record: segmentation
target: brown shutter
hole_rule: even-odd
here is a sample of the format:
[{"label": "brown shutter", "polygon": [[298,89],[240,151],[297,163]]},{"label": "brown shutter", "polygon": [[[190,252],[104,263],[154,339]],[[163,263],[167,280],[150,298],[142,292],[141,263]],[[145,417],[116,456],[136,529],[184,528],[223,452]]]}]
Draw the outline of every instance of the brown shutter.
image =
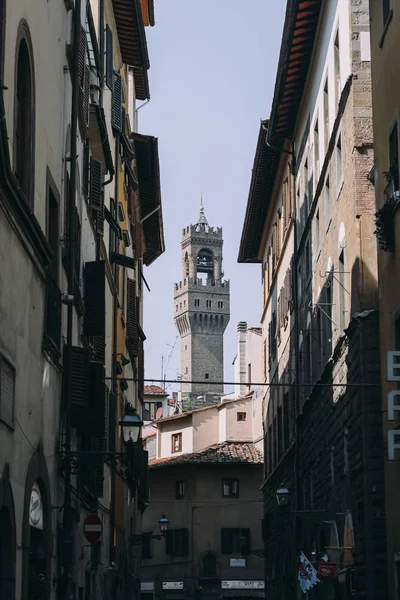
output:
[{"label": "brown shutter", "polygon": [[129,343],[132,351],[135,356],[137,356],[139,351],[139,345],[137,313],[136,290],[136,285],[134,280],[127,278],[127,330]]},{"label": "brown shutter", "polygon": [[84,27],[81,27],[80,31],[79,50],[78,64],[79,78],[80,87],[83,89],[84,87],[85,69],[86,59],[86,32]]},{"label": "brown shutter", "polygon": [[105,217],[104,194],[104,190],[102,187],[100,197],[100,204],[99,209],[95,211],[96,229],[97,233],[101,236],[104,236],[104,223]]},{"label": "brown shutter", "polygon": [[84,122],[87,127],[89,124],[90,102],[90,70],[89,66],[85,65],[84,74],[83,97],[83,112]]},{"label": "brown shutter", "polygon": [[96,360],[102,362],[104,365],[105,361],[105,336],[104,334],[102,335],[98,335],[93,337],[93,344],[94,356]]},{"label": "brown shutter", "polygon": [[122,131],[122,79],[119,73],[114,72],[113,90],[112,97],[112,108],[111,119],[113,131],[121,133]]},{"label": "brown shutter", "polygon": [[104,366],[101,362],[91,361],[89,365],[89,384],[90,406],[91,419],[90,430],[91,435],[95,437],[104,438],[106,437],[106,409],[105,402],[106,398],[104,377],[105,379],[105,371]]},{"label": "brown shutter", "polygon": [[106,75],[105,79],[107,87],[112,91],[113,87],[113,36],[112,31],[108,25],[106,25]]},{"label": "brown shutter", "polygon": [[[87,349],[74,346],[71,349],[71,364],[67,365],[67,347],[64,345],[64,372],[69,378],[71,389],[71,400],[74,424],[76,421],[75,416],[79,416],[84,412],[89,410],[89,363],[90,353]],[[64,384],[65,387],[65,379]]]},{"label": "brown shutter", "polygon": [[84,336],[104,336],[105,332],[105,261],[94,261],[85,263],[84,278],[85,307],[84,330]]},{"label": "brown shutter", "polygon": [[97,211],[101,209],[102,199],[102,167],[101,162],[94,158],[90,156],[90,185],[89,196],[90,204],[92,209]]}]

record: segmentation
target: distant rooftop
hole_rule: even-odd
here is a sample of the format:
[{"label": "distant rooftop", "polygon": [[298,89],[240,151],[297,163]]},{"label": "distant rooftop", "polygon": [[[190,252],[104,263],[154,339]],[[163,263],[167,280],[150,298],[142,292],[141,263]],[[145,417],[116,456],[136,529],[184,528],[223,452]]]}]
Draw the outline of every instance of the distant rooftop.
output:
[{"label": "distant rooftop", "polygon": [[156,468],[166,467],[184,464],[263,464],[263,459],[261,454],[254,444],[247,442],[224,442],[224,443],[211,446],[205,449],[195,453],[188,453],[179,455],[156,459],[149,462],[149,467],[153,469]]},{"label": "distant rooftop", "polygon": [[144,395],[157,395],[168,396],[168,392],[167,392],[162,388],[156,385],[145,385],[144,388]]}]

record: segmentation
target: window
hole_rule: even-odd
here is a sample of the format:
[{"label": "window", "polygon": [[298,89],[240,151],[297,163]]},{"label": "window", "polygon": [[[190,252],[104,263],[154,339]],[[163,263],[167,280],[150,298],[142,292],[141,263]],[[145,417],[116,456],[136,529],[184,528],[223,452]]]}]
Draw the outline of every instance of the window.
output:
[{"label": "window", "polygon": [[340,310],[339,318],[339,322],[341,331],[343,331],[346,325],[346,317],[345,296],[346,292],[345,287],[345,275],[344,254],[344,250],[342,250],[339,256],[339,271],[338,275],[339,293],[339,312]]},{"label": "window", "polygon": [[237,415],[237,421],[240,422],[246,421],[246,414],[248,413],[242,412],[238,412]]},{"label": "window", "polygon": [[184,481],[177,481],[176,484],[176,499],[183,499],[185,496],[186,486],[186,482]]},{"label": "window", "polygon": [[34,105],[33,70],[31,60],[31,54],[28,46],[29,34],[24,24],[19,35],[19,42],[17,60],[16,85],[15,86],[16,91],[14,109],[14,171],[20,187],[25,197],[31,208],[33,208],[33,192],[34,188],[33,184],[34,172]]},{"label": "window", "polygon": [[335,94],[335,100],[336,110],[339,103],[341,94],[341,86],[340,63],[340,57],[339,34],[339,27],[335,35],[334,47],[334,72]]},{"label": "window", "polygon": [[171,438],[172,442],[171,451],[173,453],[177,453],[182,451],[182,433],[177,433],[179,434],[172,434]]},{"label": "window", "polygon": [[222,482],[222,496],[225,497],[239,497],[239,480],[237,479],[223,479]]},{"label": "window", "polygon": [[[318,118],[315,123],[314,130],[314,159],[315,171],[316,181],[318,181],[319,171],[319,127]],[[312,201],[312,199],[310,199],[310,204]]]},{"label": "window", "polygon": [[336,146],[336,152],[337,174],[337,193],[339,194],[341,186],[343,182],[343,163],[342,150],[341,135],[339,135]]},{"label": "window", "polygon": [[252,374],[251,363],[249,363],[247,369],[247,386],[249,390],[251,387]]},{"label": "window", "polygon": [[153,557],[152,546],[151,532],[146,532],[142,534],[142,559],[150,559]]},{"label": "window", "polygon": [[[44,330],[46,347],[49,351],[54,346],[58,355],[61,343],[61,293],[58,286],[59,256],[59,251],[60,247],[59,240],[60,235],[59,230],[59,203],[57,198],[55,185],[49,171],[47,169],[47,238],[52,251],[52,258],[48,268],[48,275],[46,285],[46,296],[45,325]],[[75,265],[80,263],[80,255],[75,258]],[[80,231],[75,231],[75,235],[80,235]],[[79,252],[77,248],[76,254]],[[49,341],[49,346],[46,345]]]},{"label": "window", "polygon": [[205,373],[205,379],[209,379],[209,373]]},{"label": "window", "polygon": [[178,304],[176,304],[176,312],[178,312]]},{"label": "window", "polygon": [[189,552],[189,540],[188,529],[181,528],[183,529],[168,530],[166,533],[166,554],[172,556],[187,556]]},{"label": "window", "polygon": [[323,103],[324,119],[324,145],[325,143],[324,153],[326,154],[328,149],[329,141],[329,94],[328,79],[327,75],[324,87]]},{"label": "window", "polygon": [[386,26],[390,17],[391,13],[391,0],[382,0],[382,5],[383,21],[383,25]]},{"label": "window", "polygon": [[195,307],[199,307],[200,305],[200,299],[195,299],[194,301],[194,305]]},{"label": "window", "polygon": [[246,554],[250,549],[250,528],[244,528],[240,529],[238,528],[223,528],[221,531],[221,554]]},{"label": "window", "polygon": [[13,426],[14,424],[14,408],[15,386],[15,371],[11,364],[6,359],[0,355],[0,419],[7,423],[8,425]]},{"label": "window", "polygon": [[330,185],[330,181],[329,176],[327,176],[324,187],[324,193],[325,215],[325,224],[327,230],[331,220],[331,200]]},{"label": "window", "polygon": [[206,306],[207,308],[211,308],[212,304],[211,300],[207,300],[206,302]]},{"label": "window", "polygon": [[398,127],[396,122],[390,134],[389,139],[389,168],[391,176],[391,182],[392,188],[391,192],[399,191],[399,163],[398,140]]},{"label": "window", "polygon": [[223,308],[223,301],[218,301],[218,308],[221,309]]}]

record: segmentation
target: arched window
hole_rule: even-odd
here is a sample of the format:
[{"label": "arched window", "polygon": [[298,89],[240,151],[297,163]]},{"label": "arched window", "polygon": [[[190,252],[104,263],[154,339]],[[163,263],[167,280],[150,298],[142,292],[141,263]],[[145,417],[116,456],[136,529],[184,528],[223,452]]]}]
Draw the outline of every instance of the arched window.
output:
[{"label": "arched window", "polygon": [[17,40],[16,65],[14,111],[14,171],[20,187],[31,208],[33,208],[33,202],[34,154],[34,132],[35,118],[33,64],[32,53],[29,32],[27,25],[23,20],[20,25]]},{"label": "arched window", "polygon": [[5,40],[5,15],[6,9],[5,4],[5,0],[0,0],[0,86],[4,85],[3,84],[4,70],[4,62]]}]

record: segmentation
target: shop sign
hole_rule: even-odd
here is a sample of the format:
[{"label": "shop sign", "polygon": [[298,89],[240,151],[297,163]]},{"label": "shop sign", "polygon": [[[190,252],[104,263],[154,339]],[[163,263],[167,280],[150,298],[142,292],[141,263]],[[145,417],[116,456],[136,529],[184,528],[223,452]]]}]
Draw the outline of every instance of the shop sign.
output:
[{"label": "shop sign", "polygon": [[[400,351],[389,351],[387,354],[387,380],[390,382],[400,382]],[[395,415],[396,411],[400,411],[400,390],[393,390],[387,394],[388,414],[388,421],[394,421],[399,419],[400,415],[399,414],[395,420]],[[388,460],[394,460],[395,456],[395,450],[400,450],[400,429],[392,429],[388,431]]]},{"label": "shop sign", "polygon": [[166,582],[163,582],[163,590],[183,590],[183,582],[177,582],[170,581]]},{"label": "shop sign", "polygon": [[37,483],[34,484],[31,491],[29,513],[29,523],[31,527],[38,529],[43,530],[44,526],[43,517],[43,506],[42,499],[39,487]]},{"label": "shop sign", "polygon": [[265,582],[261,580],[222,580],[221,585],[222,589],[265,589]]},{"label": "shop sign", "polygon": [[336,573],[336,564],[332,563],[321,562],[318,566],[317,577],[321,580],[326,580],[330,579],[334,577]]},{"label": "shop sign", "polygon": [[246,559],[244,558],[231,558],[230,561],[230,567],[246,567]]},{"label": "shop sign", "polygon": [[144,592],[149,592],[154,591],[154,582],[152,581],[142,581],[141,584],[141,591]]}]

